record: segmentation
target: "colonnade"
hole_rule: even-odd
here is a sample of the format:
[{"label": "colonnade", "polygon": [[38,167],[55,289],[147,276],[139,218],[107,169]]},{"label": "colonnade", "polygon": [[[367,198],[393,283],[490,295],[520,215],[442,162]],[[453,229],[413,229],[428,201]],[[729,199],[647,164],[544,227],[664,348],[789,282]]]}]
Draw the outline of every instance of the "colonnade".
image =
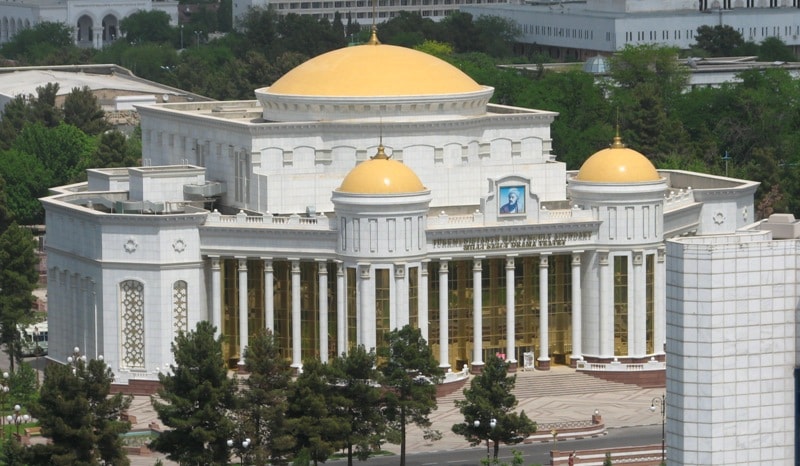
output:
[{"label": "colonnade", "polygon": [[[487,314],[484,296],[484,262],[502,260],[504,264],[493,263],[495,270],[504,265],[504,290],[490,290],[505,294],[503,340],[498,352],[505,351],[506,360],[517,366],[522,343],[518,334],[521,323],[517,309],[535,300],[528,313],[537,319],[535,364],[546,371],[551,365],[551,331],[558,330],[568,342],[565,363],[572,363],[588,354],[591,358],[638,357],[661,352],[662,348],[653,343],[664,339],[664,283],[663,250],[658,253],[659,266],[647,265],[656,254],[637,251],[622,256],[605,251],[573,251],[569,256],[560,258],[564,276],[572,288],[558,305],[571,315],[555,323],[550,321],[552,287],[550,270],[553,253],[538,254],[538,296],[522,303],[519,283],[522,257],[512,253],[499,258],[480,256],[471,258],[471,312],[461,309],[458,316],[451,316],[450,263],[461,258],[444,257],[431,263],[438,265],[438,295],[429,282],[429,261],[396,264],[346,263],[339,261],[316,260],[314,283],[309,285],[309,275],[301,279],[301,263],[310,268],[311,261],[294,258],[280,259],[289,272],[276,280],[273,258],[258,258],[263,264],[263,303],[257,304],[257,312],[263,313],[263,326],[274,331],[276,326],[275,285],[288,286],[289,306],[281,311],[291,323],[282,328],[290,330],[285,349],[293,367],[301,368],[303,356],[314,352],[324,363],[332,355],[345,353],[355,343],[373,349],[381,344],[384,333],[407,324],[418,327],[425,338],[438,348],[438,359],[443,370],[452,369],[452,337],[471,338],[471,368],[477,372],[484,364],[485,351],[496,347],[487,344],[490,336],[484,335],[485,319],[501,319]],[[237,329],[239,351],[247,346],[253,331],[247,312],[253,308],[251,290],[246,286],[250,281],[248,262],[253,258],[209,256],[211,277],[210,320],[219,332],[224,328],[222,264],[223,260],[235,260],[238,289],[236,311]],[[626,279],[623,297],[615,287],[614,265],[621,256],[632,263],[625,274],[615,274]],[[464,317],[471,313],[471,335],[452,335],[451,320]],[[312,338],[315,348],[304,347],[303,335],[310,318],[317,327]],[[430,335],[429,314],[438,310],[438,323],[435,335]],[[585,258],[595,254],[599,270],[587,271]],[[438,306],[429,309],[429,298],[437,299]],[[620,336],[620,314],[626,319]],[[595,292],[585,293],[584,287],[596,287]],[[309,299],[314,299],[317,309],[310,309]],[[584,303],[586,296],[597,302]],[[239,365],[244,363],[239,353]]]}]

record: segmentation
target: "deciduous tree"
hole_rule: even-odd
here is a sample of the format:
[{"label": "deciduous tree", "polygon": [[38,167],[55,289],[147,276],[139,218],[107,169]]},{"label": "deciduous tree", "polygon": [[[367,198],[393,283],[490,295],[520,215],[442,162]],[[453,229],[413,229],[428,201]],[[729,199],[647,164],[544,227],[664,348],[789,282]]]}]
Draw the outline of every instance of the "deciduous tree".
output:
[{"label": "deciduous tree", "polygon": [[11,372],[14,372],[15,362],[21,361],[21,348],[17,326],[30,318],[34,298],[32,293],[38,282],[38,273],[35,267],[38,261],[34,253],[34,242],[30,230],[13,223],[0,235],[0,297],[0,336],[10,360]]},{"label": "deciduous tree", "polygon": [[740,32],[728,25],[718,25],[712,26],[704,25],[697,28],[695,36],[696,43],[694,47],[704,50],[714,57],[727,56],[731,56],[735,54],[736,49],[744,45],[744,40]]},{"label": "deciduous tree", "polygon": [[125,40],[134,43],[155,42],[159,43],[166,42],[170,42],[173,36],[169,14],[160,10],[141,10],[122,19],[120,23],[120,29],[125,35]]},{"label": "deciduous tree", "polygon": [[44,210],[39,198],[46,195],[48,187],[53,186],[51,174],[37,157],[28,153],[12,149],[7,151],[0,152],[0,175],[3,179],[2,185],[5,199],[3,203],[6,207],[10,215],[20,223],[25,225],[40,224],[44,222]]}]

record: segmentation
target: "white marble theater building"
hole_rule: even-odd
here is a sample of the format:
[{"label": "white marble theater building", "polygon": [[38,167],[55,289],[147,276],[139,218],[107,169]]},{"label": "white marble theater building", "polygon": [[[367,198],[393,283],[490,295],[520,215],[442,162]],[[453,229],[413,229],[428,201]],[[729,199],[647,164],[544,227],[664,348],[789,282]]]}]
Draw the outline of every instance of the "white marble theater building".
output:
[{"label": "white marble theater building", "polygon": [[754,221],[753,196],[758,183],[688,172],[658,170],[642,155],[619,141],[589,157],[578,172],[568,172],[551,149],[550,125],[556,113],[489,103],[493,91],[445,62],[415,50],[380,44],[375,39],[368,44],[337,50],[307,61],[268,87],[256,90],[257,101],[169,103],[140,107],[145,167],[89,170],[87,183],[55,188],[46,199],[50,358],[62,362],[76,345],[90,356],[104,355],[122,385],[150,381],[173,361],[170,346],[177,333],[209,319],[224,336],[226,361],[235,368],[251,334],[264,327],[273,329],[284,356],[297,368],[308,358],[329,359],[356,344],[379,347],[386,332],[409,323],[421,329],[444,368],[480,370],[487,355],[500,353],[517,367],[570,364],[584,370],[633,372],[664,371],[666,265],[665,238],[730,233]]}]

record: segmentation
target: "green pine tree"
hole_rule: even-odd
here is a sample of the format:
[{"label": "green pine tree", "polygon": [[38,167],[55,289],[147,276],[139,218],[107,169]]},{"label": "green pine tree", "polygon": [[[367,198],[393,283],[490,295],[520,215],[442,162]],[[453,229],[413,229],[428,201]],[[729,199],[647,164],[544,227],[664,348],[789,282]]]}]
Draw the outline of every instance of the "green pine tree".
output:
[{"label": "green pine tree", "polygon": [[289,453],[294,445],[294,439],[285,429],[285,413],[288,407],[287,394],[292,380],[293,370],[281,355],[272,333],[266,329],[250,337],[248,346],[245,350],[245,367],[249,375],[244,381],[245,390],[242,391],[239,410],[241,421],[239,426],[242,438],[250,438],[252,443],[248,453],[255,464],[266,464],[278,461]]},{"label": "green pine tree", "polygon": [[229,414],[234,407],[236,387],[236,380],[228,377],[223,361],[221,340],[214,337],[215,327],[206,321],[200,321],[194,331],[179,334],[172,346],[176,364],[170,366],[169,373],[158,375],[162,386],[157,397],[152,397],[152,404],[160,420],[168,429],[156,438],[150,445],[155,450],[167,454],[167,458],[185,465],[227,464],[230,452],[227,442],[234,430]]},{"label": "green pine tree", "polygon": [[508,376],[506,363],[495,355],[491,355],[487,360],[481,373],[474,378],[469,388],[464,389],[465,400],[456,400],[456,405],[464,416],[466,422],[453,425],[452,431],[463,436],[474,446],[486,441],[488,456],[491,441],[494,445],[493,458],[497,459],[501,443],[514,444],[519,443],[536,431],[536,424],[529,419],[524,412],[516,413],[517,400],[513,393],[517,376]]},{"label": "green pine tree", "polygon": [[46,367],[39,399],[30,406],[30,414],[39,421],[43,436],[49,438],[51,443],[34,445],[26,454],[28,465],[83,466],[98,466],[102,464],[128,465],[129,463],[120,435],[130,430],[130,422],[121,420],[121,413],[129,408],[132,399],[121,394],[110,395],[110,390],[114,375],[110,368],[100,359],[85,361],[79,357],[72,365],[51,364]]},{"label": "green pine tree", "polygon": [[413,424],[425,429],[430,427],[429,415],[436,407],[436,386],[442,375],[442,370],[438,366],[430,348],[418,329],[406,325],[402,329],[394,330],[387,335],[387,345],[380,348],[379,355],[381,362],[378,368],[381,374],[381,383],[385,390],[385,414],[388,428],[395,431],[398,435],[401,449],[399,466],[405,466],[407,424]]}]

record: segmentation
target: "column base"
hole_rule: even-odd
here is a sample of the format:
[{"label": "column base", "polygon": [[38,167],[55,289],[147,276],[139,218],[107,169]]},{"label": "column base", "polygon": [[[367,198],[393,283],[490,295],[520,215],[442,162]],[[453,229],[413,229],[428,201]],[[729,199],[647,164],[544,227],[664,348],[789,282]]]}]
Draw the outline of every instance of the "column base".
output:
[{"label": "column base", "polygon": [[476,375],[481,374],[484,367],[484,363],[482,362],[473,362],[470,367],[471,371],[470,369],[471,374]]},{"label": "column base", "polygon": [[302,373],[302,364],[293,364],[289,367],[294,371],[294,375],[296,376]]},{"label": "column base", "polygon": [[538,359],[537,362],[536,368],[537,370],[548,371],[550,370],[550,359]]},{"label": "column base", "polygon": [[236,370],[238,374],[247,374],[246,366],[244,361],[240,360],[237,364],[236,368],[238,369]]},{"label": "column base", "polygon": [[577,363],[583,358],[579,356],[575,356],[570,358],[569,366],[574,369],[577,368]]},{"label": "column base", "polygon": [[510,373],[516,373],[518,369],[518,361],[514,360],[508,360],[507,363],[507,372]]}]

